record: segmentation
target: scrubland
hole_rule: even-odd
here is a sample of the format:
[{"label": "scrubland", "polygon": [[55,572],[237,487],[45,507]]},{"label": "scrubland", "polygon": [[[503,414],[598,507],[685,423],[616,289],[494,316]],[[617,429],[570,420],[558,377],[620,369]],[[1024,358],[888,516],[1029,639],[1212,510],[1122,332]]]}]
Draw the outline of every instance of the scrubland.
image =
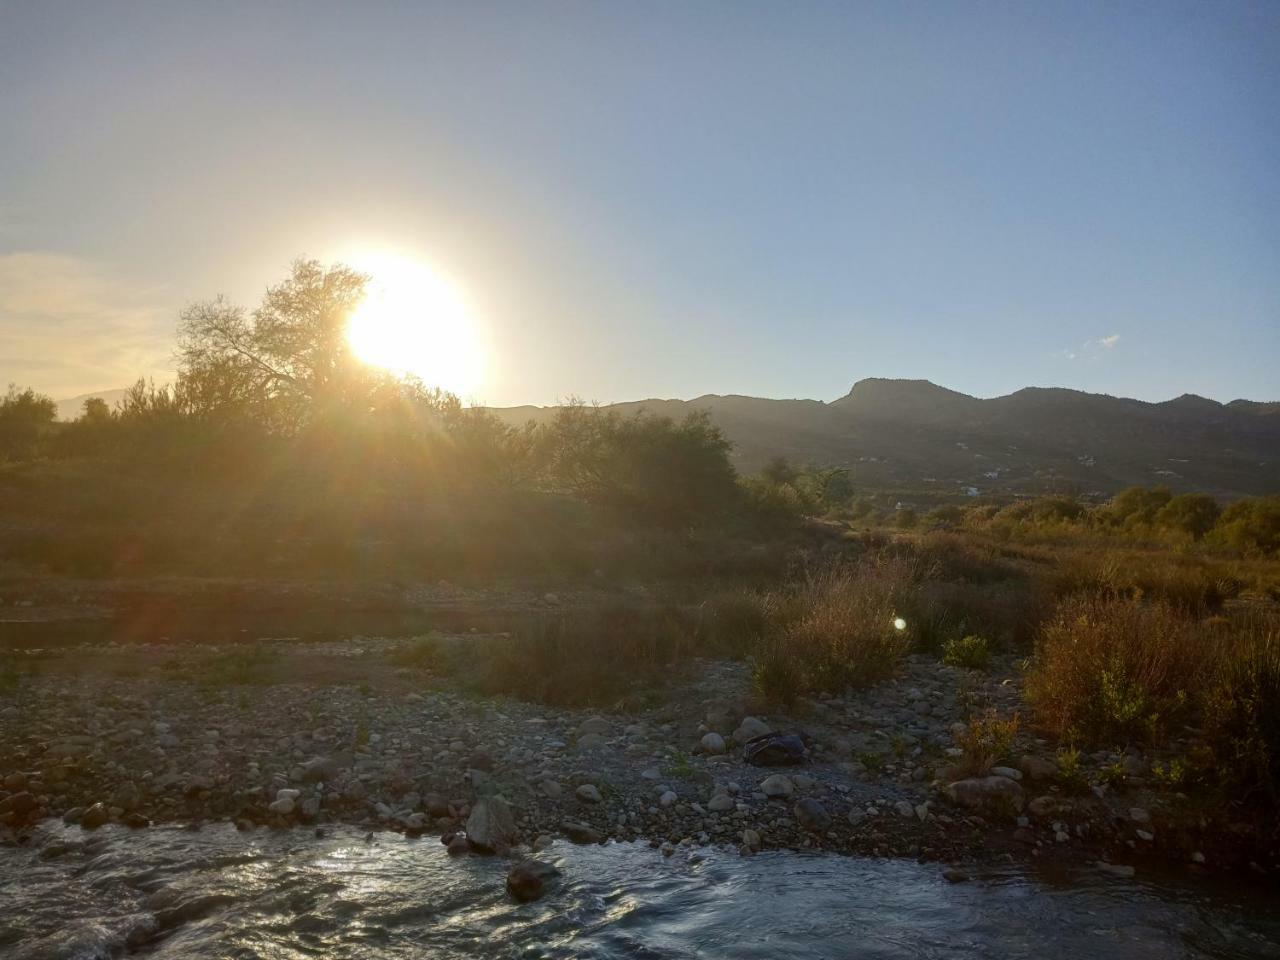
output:
[{"label": "scrubland", "polygon": [[[76,423],[54,424],[49,400],[13,388],[0,406],[0,641],[0,697],[19,699],[45,668],[42,643],[74,628],[111,640],[119,617],[133,616],[129,639],[190,647],[192,655],[156,679],[222,697],[253,684],[307,683],[306,672],[252,651],[254,606],[270,595],[280,637],[332,598],[370,598],[409,619],[385,665],[399,683],[440,685],[469,696],[608,711],[648,709],[687,690],[690,675],[726,663],[753,686],[738,699],[803,723],[900,686],[904,674],[962,679],[952,691],[932,687],[960,717],[902,755],[930,759],[939,781],[978,777],[1017,761],[1013,747],[1052,754],[1049,799],[1092,790],[1099,799],[1128,779],[1168,789],[1172,806],[1274,844],[1280,776],[1280,497],[1218,503],[1203,495],[1134,487],[1101,504],[1058,495],[995,503],[950,502],[928,510],[890,504],[840,469],[795,468],[780,459],[752,478],[735,474],[725,438],[708,418],[625,417],[573,403],[543,425],[514,428],[437,392],[349,365],[336,323],[286,315],[299,290],[327,289],[323,270],[300,263],[285,292],[251,317],[214,303],[184,314],[181,375],[173,388],[138,383],[115,411],[90,402]],[[501,608],[500,624],[471,634],[439,625],[452,597]],[[997,664],[1019,706],[1015,713],[959,687]],[[173,612],[187,605],[241,646],[208,657],[196,648],[205,635]],[[315,685],[341,683],[342,668],[329,664]]]}]

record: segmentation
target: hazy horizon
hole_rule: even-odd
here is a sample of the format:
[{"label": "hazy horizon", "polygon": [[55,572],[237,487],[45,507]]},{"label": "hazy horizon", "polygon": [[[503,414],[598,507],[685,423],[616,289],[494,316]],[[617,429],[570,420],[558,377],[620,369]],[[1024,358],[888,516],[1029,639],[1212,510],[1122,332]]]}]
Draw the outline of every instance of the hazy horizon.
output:
[{"label": "hazy horizon", "polygon": [[[1058,386],[1159,402],[1184,394],[1274,401],[1280,342],[1280,8],[1267,3],[944,7],[924,4],[686,5],[513,4],[392,6],[108,5],[7,3],[0,53],[0,377],[63,398],[171,376],[175,315],[184,304],[221,293],[251,308],[299,255],[377,270],[384,263],[420,265],[466,302],[466,338],[421,361],[471,401],[498,406],[728,394],[835,399],[864,377],[925,379],[976,396],[1001,396],[1026,386]],[[384,338],[370,352],[396,359],[399,343]],[[452,350],[475,367],[459,375]]]}]

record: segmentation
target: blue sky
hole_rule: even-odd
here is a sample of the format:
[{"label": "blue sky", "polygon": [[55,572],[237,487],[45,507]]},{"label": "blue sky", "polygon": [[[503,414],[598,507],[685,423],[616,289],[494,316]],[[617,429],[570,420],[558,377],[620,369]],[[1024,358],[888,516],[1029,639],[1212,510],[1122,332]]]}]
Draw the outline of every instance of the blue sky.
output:
[{"label": "blue sky", "polygon": [[729,393],[834,399],[862,376],[922,377],[984,397],[1031,385],[1058,385],[1158,400],[1183,393],[1280,400],[1280,3],[754,3],[77,3],[0,1],[0,377],[66,396],[169,373],[173,324],[181,304],[222,292],[249,305],[302,254],[328,260],[373,247],[424,259],[466,291],[489,351],[488,370],[472,399],[501,404]]}]

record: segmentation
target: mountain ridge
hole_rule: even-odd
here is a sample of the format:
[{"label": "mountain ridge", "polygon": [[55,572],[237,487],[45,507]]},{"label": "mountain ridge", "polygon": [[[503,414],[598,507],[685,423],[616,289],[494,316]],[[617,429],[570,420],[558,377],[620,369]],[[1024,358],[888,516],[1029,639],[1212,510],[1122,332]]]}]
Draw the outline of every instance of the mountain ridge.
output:
[{"label": "mountain ridge", "polygon": [[[755,473],[773,456],[784,456],[797,463],[848,468],[865,485],[1003,494],[1024,494],[1069,490],[1104,496],[1130,485],[1163,483],[1179,490],[1203,490],[1224,498],[1280,492],[1280,403],[1239,400],[1223,403],[1190,394],[1155,402],[1057,387],[1029,387],[993,398],[978,398],[923,380],[869,378],[856,382],[845,395],[830,402],[708,394],[689,400],[651,398],[602,406],[626,414],[643,411],[676,418],[704,410],[734,444],[734,463],[742,473]],[[560,407],[489,408],[509,424],[550,419]]]}]

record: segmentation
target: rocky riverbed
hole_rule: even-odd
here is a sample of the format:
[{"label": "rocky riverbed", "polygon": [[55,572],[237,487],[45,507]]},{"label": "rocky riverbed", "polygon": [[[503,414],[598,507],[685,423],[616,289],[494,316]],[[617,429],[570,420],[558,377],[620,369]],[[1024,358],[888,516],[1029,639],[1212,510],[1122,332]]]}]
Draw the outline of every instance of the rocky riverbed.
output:
[{"label": "rocky riverbed", "polygon": [[[89,830],[111,821],[145,829],[148,824],[232,821],[244,829],[349,824],[441,836],[453,853],[537,849],[560,837],[579,843],[640,839],[663,849],[727,845],[747,855],[766,848],[813,849],[952,862],[959,880],[966,864],[1035,857],[1098,862],[1122,875],[1148,857],[1200,868],[1251,866],[1256,873],[1276,870],[1265,851],[1241,849],[1221,824],[1202,820],[1192,801],[1154,775],[1152,758],[1135,750],[1082,756],[1065,772],[1053,748],[1021,728],[1005,761],[984,777],[959,776],[960,742],[970,717],[990,709],[1002,717],[1025,712],[1016,664],[999,659],[987,673],[952,667],[924,655],[908,658],[898,678],[855,693],[802,701],[787,714],[757,699],[745,664],[702,660],[680,669],[658,695],[616,711],[579,711],[471,696],[455,680],[395,664],[410,639],[359,637],[329,642],[259,641],[254,650],[273,666],[266,676],[208,674],[212,664],[242,655],[243,648],[144,644],[13,652],[21,665],[0,698],[0,840],[16,844],[41,819],[60,818]],[[803,765],[772,769],[746,764],[742,744],[767,731],[804,732],[810,755]]]}]

